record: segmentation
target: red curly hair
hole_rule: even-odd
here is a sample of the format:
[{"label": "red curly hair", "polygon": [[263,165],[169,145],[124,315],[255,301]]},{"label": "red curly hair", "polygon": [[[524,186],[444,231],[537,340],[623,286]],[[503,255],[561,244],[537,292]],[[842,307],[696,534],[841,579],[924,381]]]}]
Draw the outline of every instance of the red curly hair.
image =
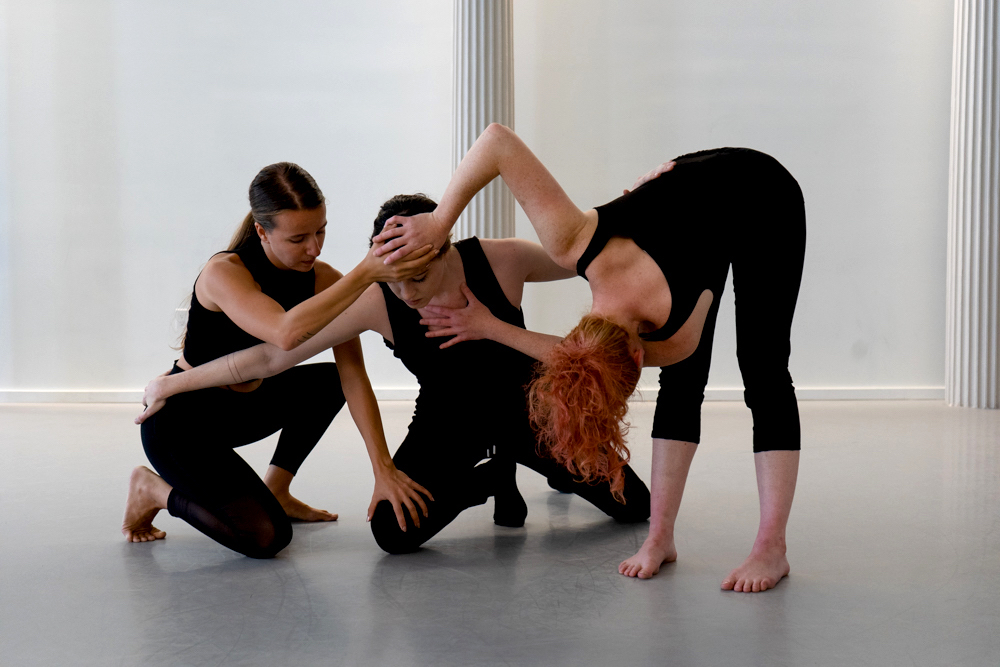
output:
[{"label": "red curly hair", "polygon": [[529,387],[530,419],[539,436],[539,446],[574,475],[589,484],[609,480],[613,496],[624,503],[624,468],[631,455],[625,441],[629,426],[624,420],[628,409],[627,402],[637,386],[641,370],[633,359],[629,331],[611,321],[588,313],[551,353],[540,376]]}]

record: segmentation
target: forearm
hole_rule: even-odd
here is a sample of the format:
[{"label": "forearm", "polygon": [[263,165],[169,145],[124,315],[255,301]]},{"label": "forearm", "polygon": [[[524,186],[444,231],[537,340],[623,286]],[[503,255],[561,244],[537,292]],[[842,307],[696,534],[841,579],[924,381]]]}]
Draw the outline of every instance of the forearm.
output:
[{"label": "forearm", "polygon": [[360,264],[336,282],[319,293],[288,310],[282,318],[278,347],[284,350],[290,350],[309,340],[356,301],[375,280]]},{"label": "forearm", "polygon": [[367,379],[363,380],[347,377],[342,373],[342,386],[350,413],[363,439],[376,477],[385,470],[394,467],[387,445],[377,401],[371,386]]},{"label": "forearm", "polygon": [[544,363],[548,358],[551,350],[563,339],[557,336],[531,331],[498,320],[489,332],[488,338],[518,351]]},{"label": "forearm", "polygon": [[159,381],[163,398],[195,390],[241,383],[274,375],[272,353],[278,349],[273,346],[263,344],[223,356],[183,372],[164,377]]}]

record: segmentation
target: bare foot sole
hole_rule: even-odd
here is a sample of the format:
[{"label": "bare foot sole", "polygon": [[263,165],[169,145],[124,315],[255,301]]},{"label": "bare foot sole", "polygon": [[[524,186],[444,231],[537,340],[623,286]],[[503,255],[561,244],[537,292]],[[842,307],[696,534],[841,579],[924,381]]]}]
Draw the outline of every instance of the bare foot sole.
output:
[{"label": "bare foot sole", "polygon": [[289,519],[308,522],[313,522],[336,521],[339,515],[328,511],[314,508],[308,505],[288,494],[281,496],[276,496]]},{"label": "bare foot sole", "polygon": [[722,590],[732,590],[738,592],[761,592],[775,587],[780,580],[789,574],[790,567],[783,550],[774,550],[769,552],[753,553],[737,568],[731,572],[721,585]]},{"label": "bare foot sole", "polygon": [[635,555],[621,563],[618,569],[619,573],[629,577],[637,577],[641,579],[648,579],[658,573],[662,564],[676,561],[677,555],[673,542],[663,543],[647,539]]},{"label": "bare foot sole", "polygon": [[159,486],[168,486],[164,480],[144,466],[138,466],[131,473],[129,487],[122,527],[122,533],[128,542],[146,542],[165,538],[166,533],[156,528],[151,524],[153,519],[161,508],[156,500],[157,491],[162,491]]}]

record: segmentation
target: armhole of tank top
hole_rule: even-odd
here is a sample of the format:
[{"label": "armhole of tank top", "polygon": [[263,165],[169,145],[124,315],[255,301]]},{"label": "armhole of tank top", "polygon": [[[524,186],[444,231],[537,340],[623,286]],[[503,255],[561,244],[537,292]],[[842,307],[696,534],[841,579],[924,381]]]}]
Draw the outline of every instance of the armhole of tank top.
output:
[{"label": "armhole of tank top", "polygon": [[393,316],[392,309],[399,303],[399,299],[393,294],[386,283],[378,282],[382,294],[388,326],[393,336],[393,341],[388,340],[385,336],[382,336],[384,344],[391,350],[396,351],[396,345],[395,343],[398,338],[397,332],[393,326]]},{"label": "armhole of tank top", "polygon": [[580,258],[577,260],[576,270],[577,274],[587,280],[586,273],[587,268],[606,246],[612,235],[608,224],[601,225],[602,209],[606,209],[610,203],[594,208],[598,216],[597,224],[592,237]]}]

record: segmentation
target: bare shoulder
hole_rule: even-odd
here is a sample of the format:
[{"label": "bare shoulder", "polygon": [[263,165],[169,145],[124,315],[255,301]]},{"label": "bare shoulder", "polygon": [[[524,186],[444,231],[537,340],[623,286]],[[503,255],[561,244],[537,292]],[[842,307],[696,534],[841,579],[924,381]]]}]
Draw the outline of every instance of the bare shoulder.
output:
[{"label": "bare shoulder", "polygon": [[314,266],[316,278],[316,293],[318,293],[340,280],[344,276],[339,271],[325,262],[317,260]]},{"label": "bare shoulder", "polygon": [[518,258],[535,249],[543,251],[540,245],[524,239],[516,238],[507,238],[503,239],[479,239],[484,252],[493,265],[494,260],[501,261],[509,260]]},{"label": "bare shoulder", "polygon": [[241,259],[235,252],[220,252],[210,258],[197,279],[198,286],[210,288],[221,284],[245,283],[251,286],[257,285],[254,278]]},{"label": "bare shoulder", "polygon": [[259,286],[238,255],[232,252],[221,252],[211,257],[197,278],[195,285],[195,293],[200,303],[209,310],[216,311],[222,310],[219,304],[228,294],[245,295],[250,291],[261,291]]}]

